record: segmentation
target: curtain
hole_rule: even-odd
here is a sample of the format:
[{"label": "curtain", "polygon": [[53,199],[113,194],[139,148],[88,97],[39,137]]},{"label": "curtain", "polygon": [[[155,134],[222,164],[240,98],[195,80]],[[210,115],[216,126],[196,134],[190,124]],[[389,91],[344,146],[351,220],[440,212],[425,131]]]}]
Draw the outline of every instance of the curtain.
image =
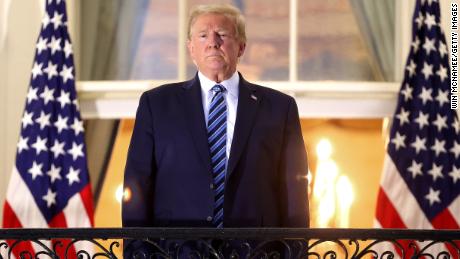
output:
[{"label": "curtain", "polygon": [[395,81],[395,75],[394,71],[395,67],[395,23],[395,0],[349,0],[351,5],[359,27],[374,63],[377,75],[380,80],[389,81]]},{"label": "curtain", "polygon": [[[133,62],[140,38],[149,1],[143,0],[126,1],[122,0],[81,0],[81,40],[80,44],[81,48],[80,58],[81,62],[79,74],[79,80],[129,80]],[[105,120],[89,120],[85,122],[88,159],[88,164],[93,186],[94,197],[97,202],[107,166],[118,125],[118,120],[103,119]]]}]

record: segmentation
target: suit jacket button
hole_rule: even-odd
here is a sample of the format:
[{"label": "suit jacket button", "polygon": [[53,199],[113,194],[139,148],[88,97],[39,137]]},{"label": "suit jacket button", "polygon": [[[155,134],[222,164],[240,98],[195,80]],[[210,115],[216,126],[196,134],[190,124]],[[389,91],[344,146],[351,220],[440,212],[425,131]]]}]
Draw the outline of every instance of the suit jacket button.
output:
[{"label": "suit jacket button", "polygon": [[210,185],[210,189],[213,190],[214,188],[214,184],[211,183]]},{"label": "suit jacket button", "polygon": [[213,218],[210,216],[208,216],[206,220],[209,222],[211,222]]}]

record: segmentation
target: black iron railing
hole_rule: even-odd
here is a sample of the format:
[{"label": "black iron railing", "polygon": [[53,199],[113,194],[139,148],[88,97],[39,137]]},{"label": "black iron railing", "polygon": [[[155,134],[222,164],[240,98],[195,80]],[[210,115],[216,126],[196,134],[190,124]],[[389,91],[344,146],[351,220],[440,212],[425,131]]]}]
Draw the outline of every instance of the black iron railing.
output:
[{"label": "black iron railing", "polygon": [[29,259],[38,258],[72,258],[76,255],[81,258],[121,258],[124,239],[126,256],[138,258],[297,258],[442,258],[460,258],[460,230],[407,230],[385,229],[241,229],[165,228],[96,228],[94,229],[0,229],[0,241],[0,246],[1,258],[11,258],[15,256]]}]

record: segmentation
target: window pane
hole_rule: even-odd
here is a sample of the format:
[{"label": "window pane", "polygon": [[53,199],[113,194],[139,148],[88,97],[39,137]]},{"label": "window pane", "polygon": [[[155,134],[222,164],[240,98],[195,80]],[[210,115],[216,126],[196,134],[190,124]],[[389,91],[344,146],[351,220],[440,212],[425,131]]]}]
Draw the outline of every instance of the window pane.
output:
[{"label": "window pane", "polygon": [[311,0],[311,1],[298,1],[298,33],[299,37],[298,44],[298,76],[299,80],[346,80],[369,81],[374,80],[372,68],[366,47],[363,41],[352,10],[348,0]]},{"label": "window pane", "polygon": [[[178,1],[162,0],[146,0],[120,3],[108,1],[94,1],[84,0],[82,16],[82,62],[80,74],[82,80],[151,79],[178,79],[178,74]],[[365,81],[381,79],[381,73],[375,64],[393,64],[390,59],[392,46],[380,46],[383,38],[392,43],[391,37],[377,32],[394,27],[389,23],[386,27],[377,21],[387,20],[394,16],[391,11],[383,12],[382,17],[374,17],[375,9],[381,8],[373,2],[362,2],[362,0],[350,0],[355,4],[351,6],[349,0],[298,0],[298,47],[297,52],[298,80],[350,80]],[[246,18],[248,42],[245,53],[240,61],[239,69],[249,80],[289,80],[289,0],[187,0],[188,9],[199,4],[214,3],[230,3],[241,9]],[[187,54],[187,74],[190,78],[197,70]],[[375,59],[382,57],[381,49],[389,50],[384,61]],[[365,44],[364,38],[373,40],[371,44]],[[357,21],[362,25],[362,31],[358,28]],[[368,53],[377,58],[372,59]]]},{"label": "window pane", "polygon": [[139,43],[132,71],[132,79],[176,79],[178,76],[178,41],[177,37],[178,29],[178,10],[177,1],[165,0],[151,0],[149,4],[141,37]]}]

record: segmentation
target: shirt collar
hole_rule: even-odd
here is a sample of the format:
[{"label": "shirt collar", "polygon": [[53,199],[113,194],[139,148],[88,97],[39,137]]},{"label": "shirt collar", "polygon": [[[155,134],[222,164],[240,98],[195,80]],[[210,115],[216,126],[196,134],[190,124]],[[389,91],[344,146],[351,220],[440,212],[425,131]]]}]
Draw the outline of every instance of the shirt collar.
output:
[{"label": "shirt collar", "polygon": [[211,80],[199,71],[198,70],[198,75],[200,82],[202,90],[208,93],[214,85],[219,84],[225,87],[229,95],[236,97],[238,96],[238,92],[239,80],[240,80],[238,72],[236,70],[234,73],[230,78],[219,83],[215,83],[217,82]]}]

